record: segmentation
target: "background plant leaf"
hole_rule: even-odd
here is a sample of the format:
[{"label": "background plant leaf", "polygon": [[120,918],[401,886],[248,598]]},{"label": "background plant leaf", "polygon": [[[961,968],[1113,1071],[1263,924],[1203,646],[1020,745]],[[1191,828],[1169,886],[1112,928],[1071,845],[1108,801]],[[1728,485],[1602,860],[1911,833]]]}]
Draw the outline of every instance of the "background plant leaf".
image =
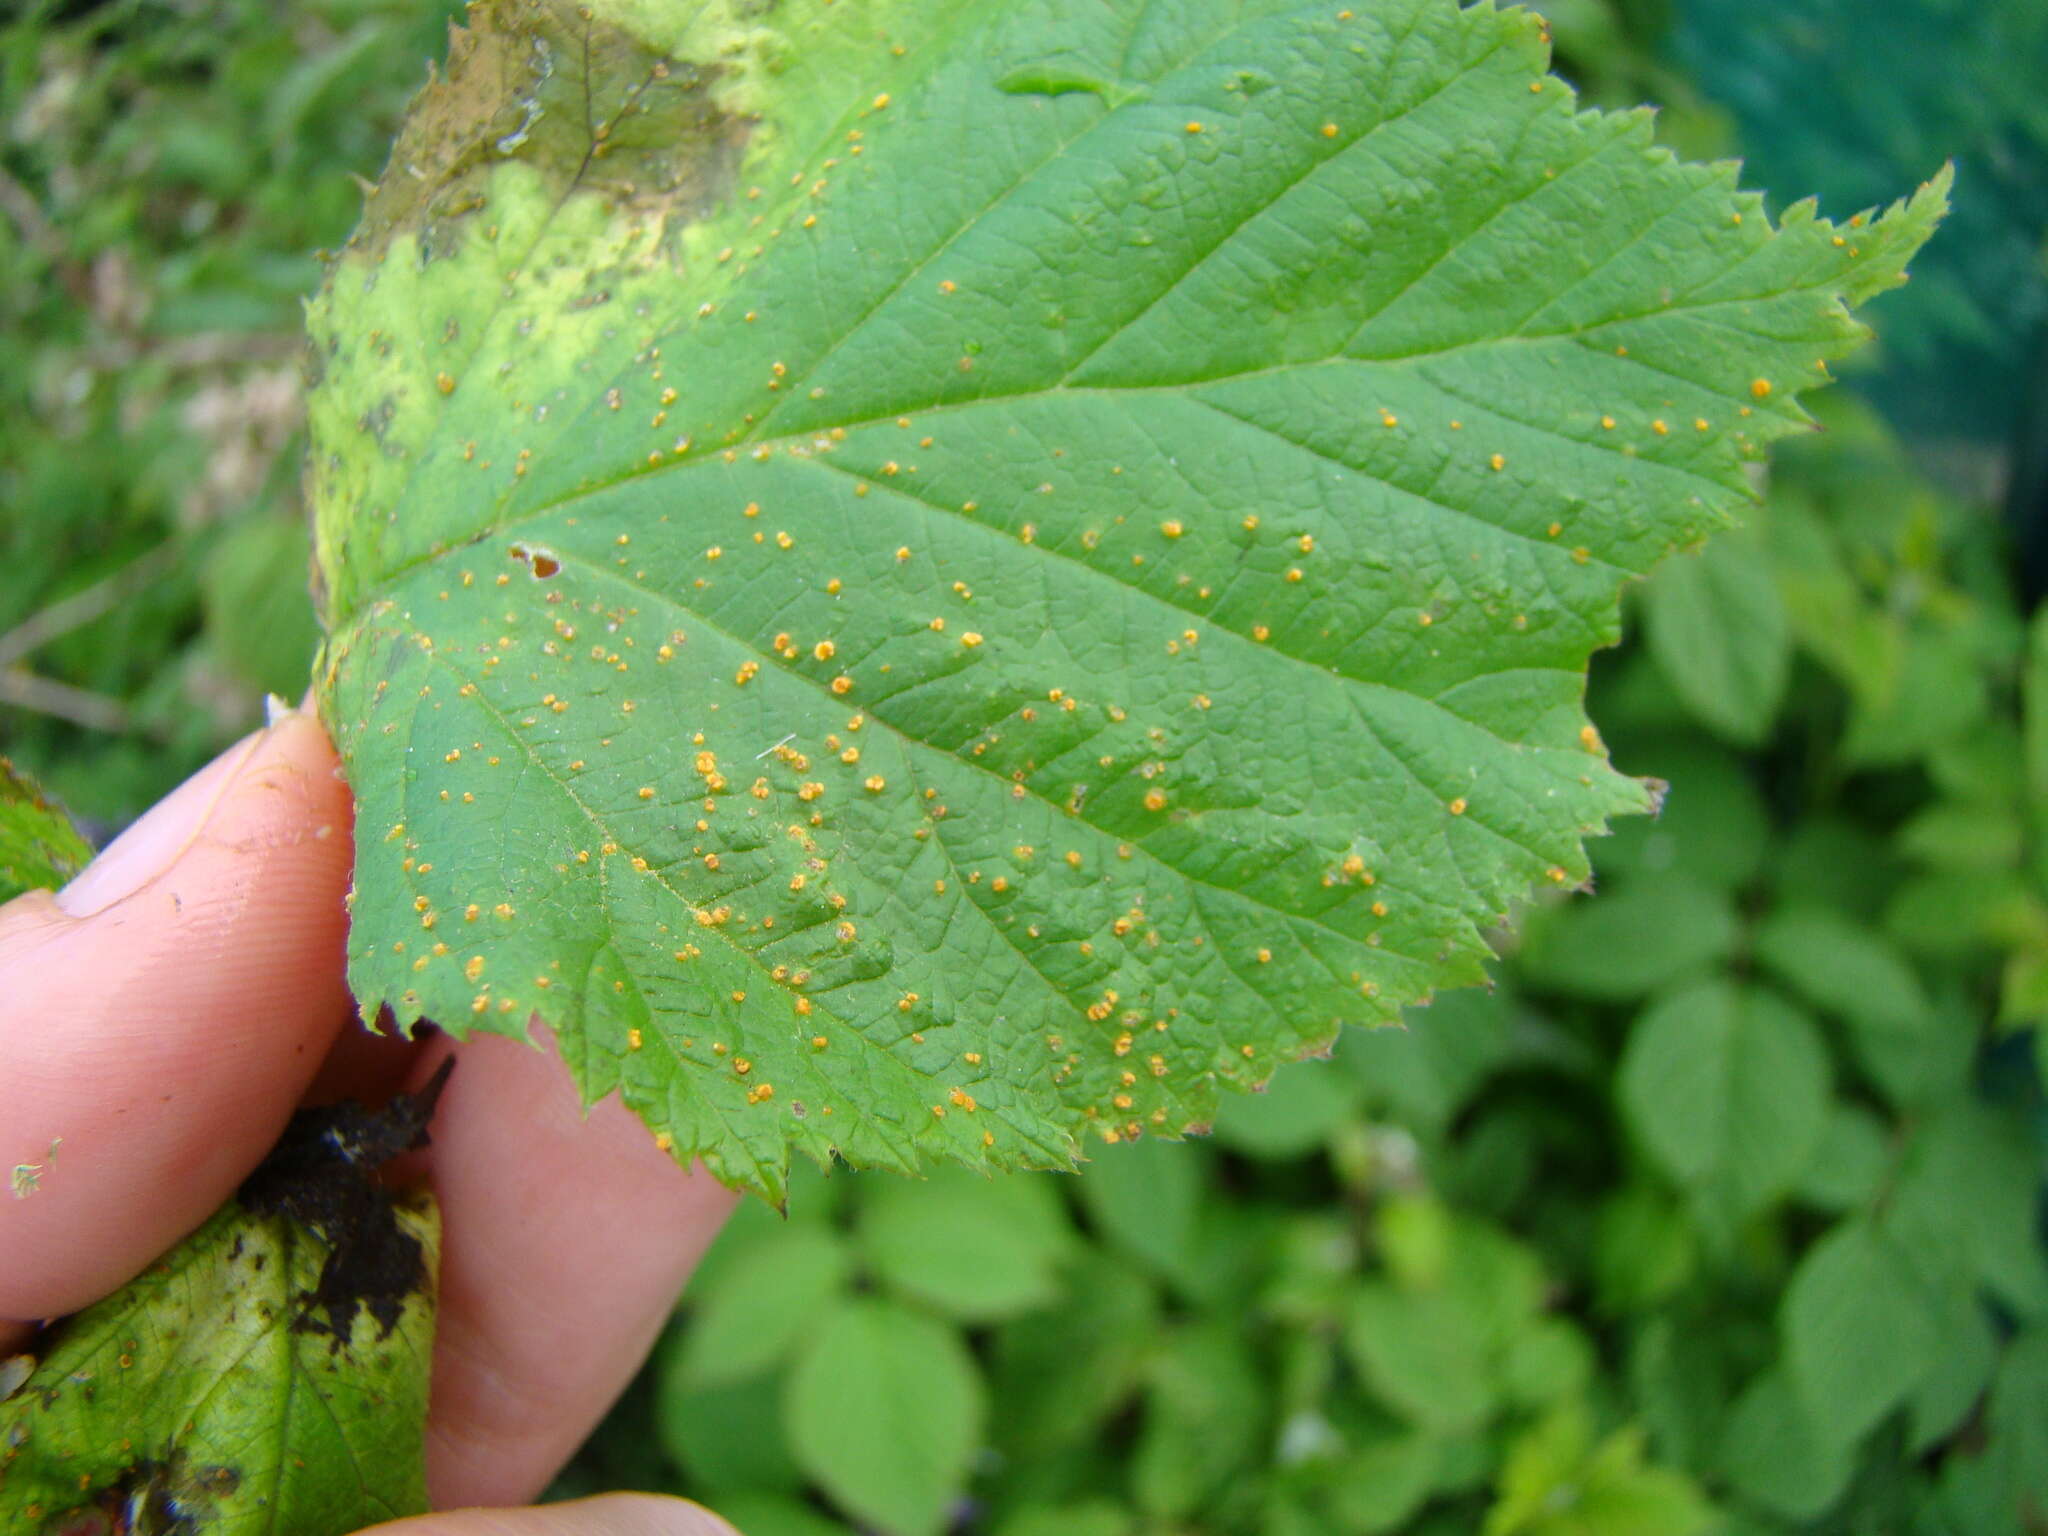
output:
[{"label": "background plant leaf", "polygon": [[1684,988],[1653,1003],[1638,1024],[1621,1065],[1619,1095],[1634,1134],[1676,1181],[1692,1190],[1724,1231],[1787,1192],[1814,1155],[1826,1128],[1830,1086],[1828,1056],[1819,1032],[1808,1017],[1765,988],[1743,988],[1715,979]]},{"label": "background plant leaf", "polygon": [[1580,705],[1587,653],[1616,638],[1618,584],[1724,523],[1746,492],[1741,461],[1804,418],[1792,398],[1860,337],[1844,306],[1894,283],[1941,213],[1946,176],[1881,219],[1831,227],[1797,204],[1775,232],[1728,165],[1686,168],[1652,146],[1647,117],[1576,113],[1531,14],[1412,0],[1359,8],[1098,5],[785,7],[768,26],[728,8],[490,0],[414,107],[386,177],[314,311],[311,491],[329,637],[319,697],[360,802],[351,978],[365,1012],[522,1034],[542,1019],[590,1097],[618,1091],[677,1153],[775,1195],[791,1148],[866,1164],[1067,1165],[1083,1133],[1114,1141],[1208,1124],[1218,1084],[1252,1085],[1358,1022],[1483,976],[1484,938],[1529,888],[1584,880],[1583,839],[1649,796],[1610,768]]},{"label": "background plant leaf", "polygon": [[948,1507],[965,1482],[969,1458],[981,1434],[985,1396],[976,1366],[956,1336],[940,1324],[889,1301],[862,1299],[846,1302],[831,1314],[789,1378],[784,1412],[789,1443],[800,1464],[848,1510],[889,1536],[934,1536],[946,1526]]},{"label": "background plant leaf", "polygon": [[62,808],[48,797],[34,781],[5,759],[0,757],[0,902],[30,889],[61,887],[91,859],[93,850]]}]

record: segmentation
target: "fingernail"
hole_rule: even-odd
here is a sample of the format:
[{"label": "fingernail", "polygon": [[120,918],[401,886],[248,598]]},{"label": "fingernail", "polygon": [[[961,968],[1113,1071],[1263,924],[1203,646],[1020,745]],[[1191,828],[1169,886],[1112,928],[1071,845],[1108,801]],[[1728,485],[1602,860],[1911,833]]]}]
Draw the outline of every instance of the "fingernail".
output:
[{"label": "fingernail", "polygon": [[57,907],[74,917],[91,916],[130,896],[174,865],[205,827],[220,800],[264,738],[265,732],[257,732],[230,748],[172,792],[117,837],[89,866],[55,895]]}]

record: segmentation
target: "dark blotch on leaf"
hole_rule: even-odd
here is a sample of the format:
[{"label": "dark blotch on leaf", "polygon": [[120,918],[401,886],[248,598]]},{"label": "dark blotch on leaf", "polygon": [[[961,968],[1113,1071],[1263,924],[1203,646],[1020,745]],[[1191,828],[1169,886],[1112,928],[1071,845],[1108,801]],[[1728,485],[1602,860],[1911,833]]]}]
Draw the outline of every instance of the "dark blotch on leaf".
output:
[{"label": "dark blotch on leaf", "polygon": [[251,1214],[283,1216],[320,1234],[331,1250],[304,1314],[293,1325],[301,1331],[329,1333],[337,1350],[351,1341],[357,1305],[367,1310],[387,1338],[396,1327],[408,1296],[425,1286],[427,1275],[420,1244],[397,1225],[391,1193],[374,1180],[375,1169],[401,1152],[428,1145],[427,1126],[454,1063],[451,1056],[418,1094],[397,1094],[382,1109],[372,1110],[352,1101],[302,1111],[293,1118],[277,1146],[241,1186],[237,1199]]},{"label": "dark blotch on leaf", "polygon": [[196,1536],[212,1524],[217,1514],[217,1501],[234,1493],[242,1478],[232,1467],[214,1465],[192,1468],[174,1453],[169,1462],[143,1459],[98,1493],[93,1502],[63,1512],[44,1525],[39,1536]]}]

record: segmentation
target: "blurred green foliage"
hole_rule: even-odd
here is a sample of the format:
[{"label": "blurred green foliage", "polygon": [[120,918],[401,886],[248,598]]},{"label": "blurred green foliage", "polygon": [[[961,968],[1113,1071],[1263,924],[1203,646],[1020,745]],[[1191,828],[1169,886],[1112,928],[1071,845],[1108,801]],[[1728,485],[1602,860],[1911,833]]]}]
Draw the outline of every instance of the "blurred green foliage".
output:
[{"label": "blurred green foliage", "polygon": [[[1779,455],[1750,529],[1677,562],[1637,594],[1632,643],[1596,668],[1593,707],[1621,767],[1670,781],[1664,815],[1623,826],[1597,850],[1599,898],[1563,897],[1529,914],[1492,993],[1447,996],[1406,1030],[1348,1036],[1332,1064],[1288,1068],[1262,1097],[1232,1102],[1208,1142],[1108,1149],[1077,1178],[803,1176],[786,1219],[750,1203],[714,1250],[653,1361],[556,1490],[633,1486],[691,1492],[756,1536],[1207,1533],[1609,1536],[1870,1532],[1979,1536],[2048,1529],[2048,1108],[2048,619],[2031,623],[2013,595],[2011,540],[1982,500],[1981,464],[1951,487],[1926,479],[1901,438],[1965,418],[1993,461],[2039,455],[2026,418],[1967,405],[2027,374],[2048,173],[2029,6],[1913,0],[1887,29],[1830,0],[1757,8],[1742,0],[1559,0],[1550,10],[1566,70],[1602,105],[1665,101],[1664,136],[1690,153],[1754,148],[1774,188],[1858,198],[1857,164],[1888,188],[1956,152],[1990,232],[1936,241],[1914,289],[1874,309],[1916,382],[1823,401],[1824,432]],[[0,29],[0,665],[0,745],[94,820],[123,821],[253,718],[261,689],[297,692],[313,645],[297,507],[296,299],[315,281],[314,247],[338,242],[449,10],[440,0],[112,0],[31,7]],[[1984,24],[1954,69],[1924,66],[1951,25]],[[1860,99],[1879,53],[1897,89]]]},{"label": "blurred green foliage", "polygon": [[260,717],[264,689],[296,699],[306,685],[316,633],[306,593],[307,543],[298,506],[300,301],[318,279],[317,249],[345,239],[361,204],[355,178],[378,170],[406,95],[418,85],[456,6],[439,0],[107,0],[99,5],[32,0],[0,19],[0,334],[0,626],[0,742],[90,823],[120,824]]}]

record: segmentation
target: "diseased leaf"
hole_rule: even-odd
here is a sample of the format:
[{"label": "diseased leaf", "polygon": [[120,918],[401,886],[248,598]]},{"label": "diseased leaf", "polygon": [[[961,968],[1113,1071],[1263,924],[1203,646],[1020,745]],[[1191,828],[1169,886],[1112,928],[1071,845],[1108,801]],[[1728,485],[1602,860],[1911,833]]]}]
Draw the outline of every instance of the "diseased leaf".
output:
[{"label": "diseased leaf", "polygon": [[170,1254],[115,1295],[59,1324],[33,1375],[0,1405],[0,1528],[8,1531],[203,1530],[210,1536],[337,1536],[427,1508],[423,1449],[438,1221],[431,1202],[423,1196],[396,1209],[399,1233],[418,1244],[427,1266],[425,1289],[405,1296],[388,1328],[352,1298],[333,1333],[320,1296],[331,1248],[284,1213],[256,1214],[232,1202]]},{"label": "diseased leaf", "polygon": [[0,1530],[178,1536],[336,1536],[427,1509],[424,1439],[439,1257],[439,1211],[425,1189],[395,1197],[373,1178],[377,1166],[422,1142],[452,1060],[419,1093],[401,1093],[374,1111],[351,1102],[302,1110],[234,1196],[197,1231],[112,1296],[50,1327],[29,1375],[0,1364]]},{"label": "diseased leaf", "polygon": [[1427,0],[1367,4],[897,3],[485,0],[413,111],[386,176],[313,312],[312,497],[328,639],[318,695],[360,803],[351,980],[366,1013],[522,1034],[540,1018],[591,1099],[617,1091],[677,1154],[775,1195],[792,1148],[867,1164],[1069,1165],[1083,1133],[1111,1141],[1208,1124],[1218,1084],[1253,1085],[1338,1032],[1483,975],[1484,937],[1529,888],[1584,880],[1583,839],[1650,796],[1611,768],[1580,704],[1588,652],[1616,638],[1619,584],[1726,522],[1746,493],[1741,462],[1804,419],[1793,398],[1861,335],[1843,307],[1893,284],[1942,211],[1946,176],[1880,219],[1833,227],[1796,204],[1776,232],[1729,165],[1687,168],[1652,146],[1648,116],[1578,114],[1531,13]]},{"label": "diseased leaf", "polygon": [[29,890],[61,887],[92,858],[92,850],[63,809],[45,795],[36,783],[6,759],[0,756],[0,902]]}]

